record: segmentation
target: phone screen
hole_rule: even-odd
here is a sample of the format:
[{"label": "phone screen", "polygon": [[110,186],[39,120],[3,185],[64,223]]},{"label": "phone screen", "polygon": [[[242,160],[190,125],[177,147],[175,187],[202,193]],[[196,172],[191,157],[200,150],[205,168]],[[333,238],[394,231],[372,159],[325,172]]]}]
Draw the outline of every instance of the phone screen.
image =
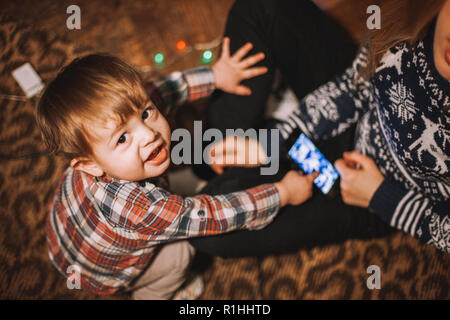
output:
[{"label": "phone screen", "polygon": [[317,148],[309,138],[302,133],[297,139],[290,149],[288,153],[293,160],[297,163],[307,175],[316,171],[320,171],[320,174],[314,181],[317,187],[326,195],[331,189],[334,183],[339,176],[339,174],[332,165]]}]

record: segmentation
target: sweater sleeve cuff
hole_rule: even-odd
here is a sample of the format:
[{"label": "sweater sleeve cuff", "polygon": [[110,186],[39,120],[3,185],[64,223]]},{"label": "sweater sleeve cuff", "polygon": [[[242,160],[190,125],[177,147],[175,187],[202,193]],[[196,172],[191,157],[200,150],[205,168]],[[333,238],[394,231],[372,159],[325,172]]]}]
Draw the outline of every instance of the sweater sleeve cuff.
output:
[{"label": "sweater sleeve cuff", "polygon": [[385,221],[390,223],[397,207],[402,198],[404,198],[408,191],[401,185],[399,183],[395,182],[386,177],[373,196],[369,204],[369,210],[381,217]]}]

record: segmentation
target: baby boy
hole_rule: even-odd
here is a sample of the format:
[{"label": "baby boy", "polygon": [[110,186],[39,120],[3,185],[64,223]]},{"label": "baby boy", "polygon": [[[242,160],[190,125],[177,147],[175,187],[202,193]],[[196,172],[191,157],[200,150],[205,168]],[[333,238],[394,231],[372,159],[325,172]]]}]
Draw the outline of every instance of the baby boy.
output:
[{"label": "baby boy", "polygon": [[108,55],[90,55],[76,59],[63,69],[44,91],[37,108],[37,121],[48,149],[55,154],[62,154],[71,164],[64,173],[54,196],[46,225],[50,260],[57,270],[72,280],[78,275],[81,287],[98,294],[107,294],[123,290],[132,290],[134,299],[174,299],[186,278],[186,273],[195,251],[184,238],[213,235],[243,228],[252,229],[264,227],[273,220],[281,206],[299,204],[310,198],[314,176],[303,176],[292,170],[279,182],[229,194],[213,196],[203,194],[192,197],[183,197],[169,192],[165,173],[170,164],[170,144],[171,130],[160,109],[207,96],[216,89],[243,95],[251,94],[250,89],[240,84],[242,80],[263,74],[268,69],[253,66],[265,56],[261,53],[246,57],[252,46],[248,43],[231,56],[229,52],[229,39],[225,38],[220,59],[211,68],[205,67],[172,74],[156,86],[142,81],[138,73],[131,67],[119,59]]}]

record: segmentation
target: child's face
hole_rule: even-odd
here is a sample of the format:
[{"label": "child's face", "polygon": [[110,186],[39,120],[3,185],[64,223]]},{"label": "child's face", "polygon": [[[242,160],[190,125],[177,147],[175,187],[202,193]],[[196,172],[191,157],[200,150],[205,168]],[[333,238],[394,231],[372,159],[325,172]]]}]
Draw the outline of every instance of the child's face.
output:
[{"label": "child's face", "polygon": [[137,181],[152,177],[160,176],[170,165],[170,128],[165,118],[153,104],[149,99],[147,104],[141,108],[137,113],[133,115],[121,126],[116,121],[111,120],[103,127],[89,127],[90,133],[97,138],[92,144],[94,166],[95,164],[108,176],[131,181]]}]

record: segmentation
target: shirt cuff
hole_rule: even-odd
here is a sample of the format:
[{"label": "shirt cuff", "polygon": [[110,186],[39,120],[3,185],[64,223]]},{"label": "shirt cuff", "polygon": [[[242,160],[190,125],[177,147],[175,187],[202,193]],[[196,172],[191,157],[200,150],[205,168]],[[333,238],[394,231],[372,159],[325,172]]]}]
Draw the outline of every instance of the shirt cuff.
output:
[{"label": "shirt cuff", "polygon": [[193,101],[205,97],[209,96],[215,89],[215,79],[213,71],[210,67],[198,67],[200,68],[191,69],[182,73],[187,84],[188,90],[188,101]]},{"label": "shirt cuff", "polygon": [[262,229],[272,222],[279,210],[281,202],[279,193],[277,189],[274,184],[265,184],[246,190],[246,191],[251,194],[255,203],[255,217],[247,225],[248,230],[258,230]]},{"label": "shirt cuff", "polygon": [[395,182],[386,177],[373,196],[369,204],[369,210],[381,217],[384,220],[389,223],[390,223],[395,211],[401,200],[406,195],[408,191],[401,185],[397,182]]}]

